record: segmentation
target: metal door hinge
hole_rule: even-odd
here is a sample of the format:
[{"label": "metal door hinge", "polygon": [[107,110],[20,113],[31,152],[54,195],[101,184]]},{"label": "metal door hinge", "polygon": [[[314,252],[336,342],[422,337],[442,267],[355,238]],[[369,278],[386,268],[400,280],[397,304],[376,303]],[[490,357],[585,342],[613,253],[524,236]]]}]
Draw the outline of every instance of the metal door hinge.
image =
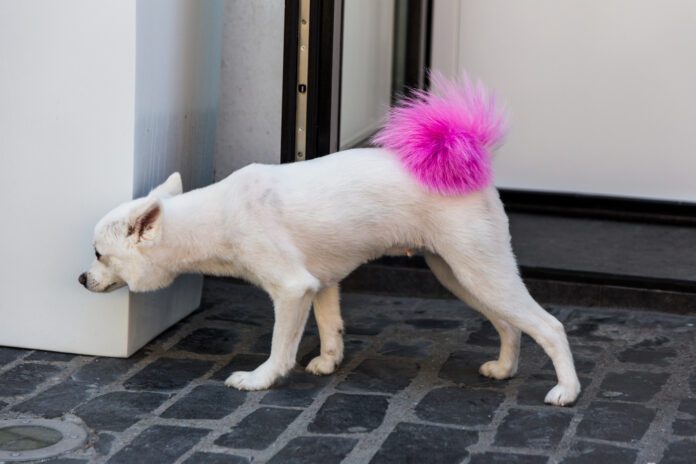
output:
[{"label": "metal door hinge", "polygon": [[306,133],[307,125],[307,90],[309,59],[309,35],[310,7],[310,0],[300,0],[300,4],[299,25],[298,29],[299,33],[297,54],[298,60],[297,74],[296,109],[295,160],[304,160],[306,157],[307,137]]}]

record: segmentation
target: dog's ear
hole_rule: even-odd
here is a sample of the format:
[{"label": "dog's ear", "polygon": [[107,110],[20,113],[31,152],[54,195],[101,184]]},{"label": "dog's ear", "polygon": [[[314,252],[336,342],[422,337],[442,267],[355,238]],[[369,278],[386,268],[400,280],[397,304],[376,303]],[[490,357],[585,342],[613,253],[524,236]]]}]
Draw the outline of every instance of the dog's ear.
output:
[{"label": "dog's ear", "polygon": [[182,185],[182,181],[181,176],[177,171],[168,177],[166,181],[152,190],[149,195],[155,197],[163,199],[181,194],[183,190]]},{"label": "dog's ear", "polygon": [[146,242],[152,243],[159,235],[161,230],[162,203],[158,197],[148,197],[142,204],[137,206],[131,211],[127,233],[128,237],[132,237],[137,243]]}]

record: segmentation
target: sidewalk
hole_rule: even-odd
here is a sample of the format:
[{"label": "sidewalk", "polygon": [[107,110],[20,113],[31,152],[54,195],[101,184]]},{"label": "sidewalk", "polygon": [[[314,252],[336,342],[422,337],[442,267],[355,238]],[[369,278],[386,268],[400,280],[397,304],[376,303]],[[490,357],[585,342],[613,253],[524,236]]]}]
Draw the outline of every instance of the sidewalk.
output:
[{"label": "sidewalk", "polygon": [[[0,348],[0,416],[5,419],[25,416],[62,417],[83,423],[92,432],[87,446],[51,462],[69,464],[92,462],[127,463],[242,463],[246,462],[301,463],[513,463],[691,463],[696,455],[696,318],[653,313],[574,308],[548,308],[566,324],[584,391],[575,407],[561,408],[543,405],[544,394],[555,384],[552,366],[538,346],[525,337],[518,376],[508,381],[495,381],[478,376],[478,365],[497,356],[498,338],[491,326],[456,300],[437,300],[345,294],[341,300],[346,324],[346,358],[336,374],[317,378],[298,369],[272,391],[246,393],[226,388],[222,381],[234,370],[249,370],[262,362],[269,350],[272,325],[271,303],[259,290],[215,279],[207,279],[202,308],[131,358],[122,360]],[[311,319],[298,358],[303,366],[318,352],[318,337]]]}]

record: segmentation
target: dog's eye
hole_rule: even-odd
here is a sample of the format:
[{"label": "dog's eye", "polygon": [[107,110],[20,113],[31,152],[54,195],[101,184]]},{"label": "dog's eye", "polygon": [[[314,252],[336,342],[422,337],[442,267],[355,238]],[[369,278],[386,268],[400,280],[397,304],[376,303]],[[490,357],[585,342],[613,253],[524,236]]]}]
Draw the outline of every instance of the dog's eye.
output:
[{"label": "dog's eye", "polygon": [[96,250],[95,251],[95,255],[98,261],[100,259],[102,255]]}]

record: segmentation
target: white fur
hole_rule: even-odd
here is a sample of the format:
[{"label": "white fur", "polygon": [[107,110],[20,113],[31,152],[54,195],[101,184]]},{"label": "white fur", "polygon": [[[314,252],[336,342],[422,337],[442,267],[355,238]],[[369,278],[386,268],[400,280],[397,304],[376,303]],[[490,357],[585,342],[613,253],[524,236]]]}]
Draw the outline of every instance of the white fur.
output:
[{"label": "white fur", "polygon": [[126,284],[134,291],[150,291],[170,284],[177,274],[192,272],[241,277],[268,291],[274,303],[275,321],[270,358],[252,372],[233,372],[225,384],[247,390],[265,389],[294,366],[299,342],[313,301],[321,339],[321,354],[306,366],[311,373],[331,374],[343,358],[342,325],[339,306],[338,283],[358,266],[387,252],[421,250],[437,278],[453,293],[490,319],[501,336],[500,358],[481,365],[481,374],[501,380],[516,374],[521,331],[528,333],[544,348],[556,368],[558,383],[545,398],[550,403],[561,405],[574,403],[580,388],[563,325],[533,301],[520,278],[510,244],[507,219],[494,187],[467,196],[445,197],[427,192],[406,172],[393,154],[381,148],[352,149],[306,162],[282,165],[251,165],[210,186],[179,195],[182,183],[176,173],[147,197],[121,205],[100,221],[95,230],[95,247],[102,256],[90,269],[86,286],[95,292]]}]

